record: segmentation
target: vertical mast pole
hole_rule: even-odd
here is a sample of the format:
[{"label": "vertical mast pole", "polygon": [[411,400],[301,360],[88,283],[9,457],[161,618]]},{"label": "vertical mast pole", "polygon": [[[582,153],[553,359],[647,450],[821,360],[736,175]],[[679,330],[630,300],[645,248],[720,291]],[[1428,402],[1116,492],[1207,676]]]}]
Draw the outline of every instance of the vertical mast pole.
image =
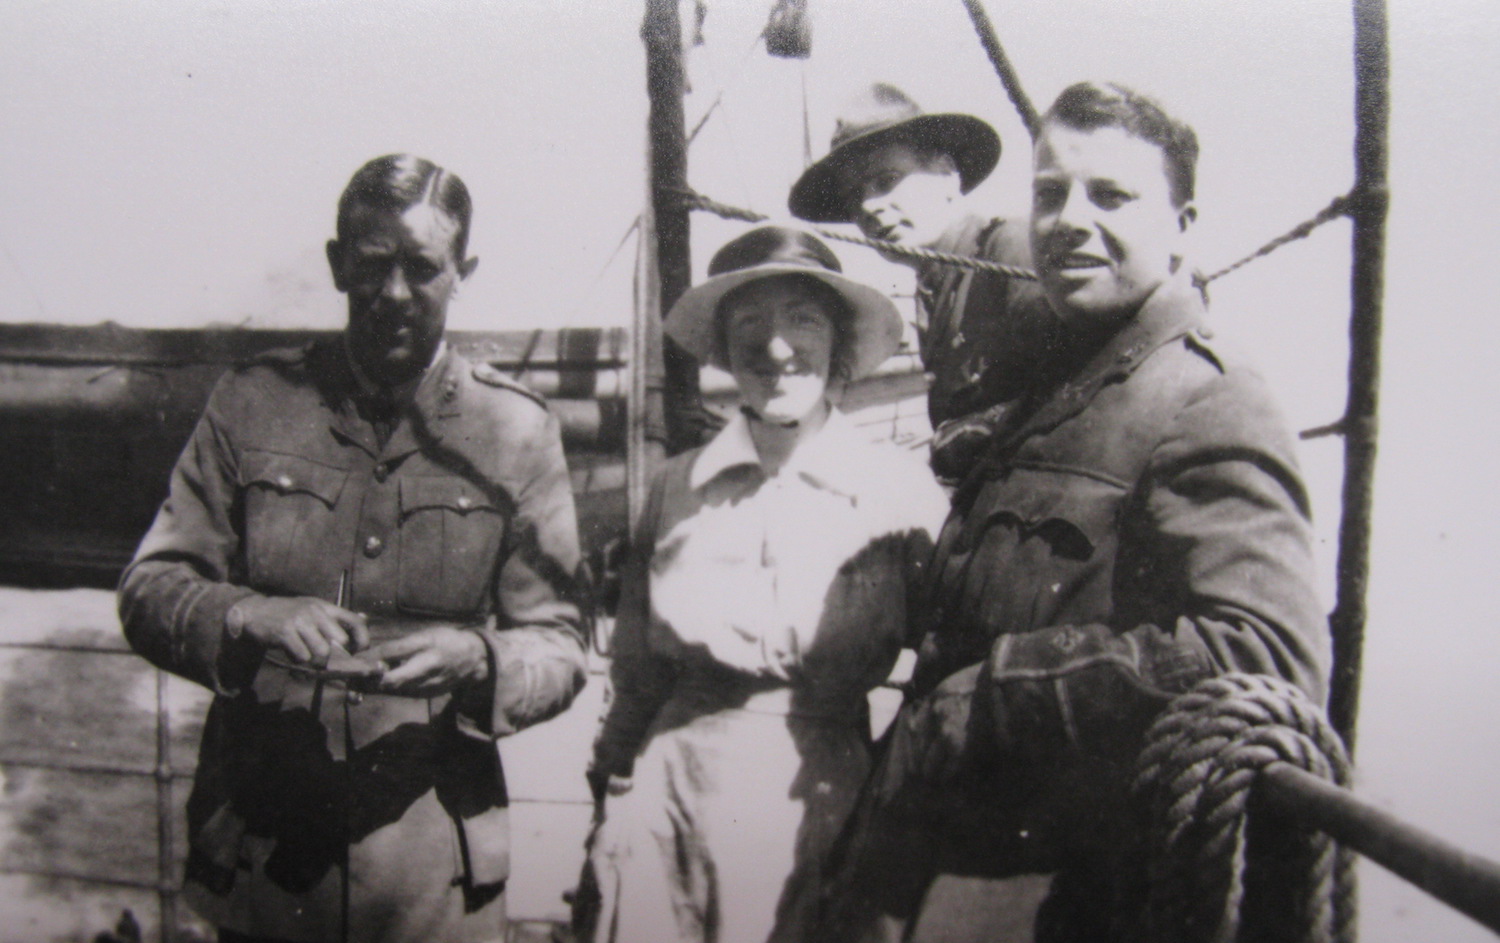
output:
[{"label": "vertical mast pole", "polygon": [[1366,621],[1374,468],[1378,430],[1377,417],[1384,273],[1385,223],[1388,205],[1387,176],[1389,101],[1388,27],[1384,0],[1354,0],[1355,129],[1355,188],[1350,214],[1353,222],[1352,250],[1349,391],[1342,427],[1345,444],[1345,465],[1337,574],[1337,601],[1332,615],[1333,665],[1329,705],[1330,720],[1353,754],[1360,689],[1363,638]]},{"label": "vertical mast pole", "polygon": [[[647,0],[642,35],[645,46],[649,113],[648,120],[650,195],[655,234],[656,268],[659,278],[659,311],[664,315],[691,283],[688,207],[682,195],[687,191],[687,158],[684,105],[684,73],[678,0]],[[667,452],[674,454],[697,444],[701,431],[701,400],[697,362],[666,338],[663,353],[664,376],[663,400]]]}]

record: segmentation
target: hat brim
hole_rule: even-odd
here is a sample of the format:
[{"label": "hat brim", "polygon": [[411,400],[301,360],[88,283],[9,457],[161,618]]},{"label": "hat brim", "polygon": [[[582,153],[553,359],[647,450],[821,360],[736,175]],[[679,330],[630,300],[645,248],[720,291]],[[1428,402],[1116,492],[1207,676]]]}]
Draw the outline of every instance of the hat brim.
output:
[{"label": "hat brim", "polygon": [[852,314],[852,321],[846,327],[846,342],[852,345],[850,380],[856,380],[869,375],[900,347],[904,324],[892,301],[880,291],[834,272],[793,264],[767,264],[734,271],[712,277],[685,292],[672,307],[664,322],[665,333],[701,362],[726,370],[730,369],[717,342],[716,316],[719,303],[728,293],[747,283],[780,275],[804,275],[830,285],[845,300]]},{"label": "hat brim", "polygon": [[807,168],[791,189],[787,206],[794,216],[812,222],[852,222],[848,204],[838,185],[837,170],[851,160],[889,141],[906,141],[940,150],[953,158],[959,171],[962,192],[968,192],[988,177],[999,161],[1001,142],[997,132],[988,124],[975,116],[956,113],[937,113],[920,115],[862,134],[842,143],[823,158]]}]

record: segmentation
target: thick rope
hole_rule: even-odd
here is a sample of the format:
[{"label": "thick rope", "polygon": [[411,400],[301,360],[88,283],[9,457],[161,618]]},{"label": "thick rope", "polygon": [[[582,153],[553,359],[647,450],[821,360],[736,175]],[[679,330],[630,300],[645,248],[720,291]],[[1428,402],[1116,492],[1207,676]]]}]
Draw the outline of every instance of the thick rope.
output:
[{"label": "thick rope", "polygon": [[1016,111],[1033,139],[1037,136],[1041,117],[1022,87],[1018,75],[1000,43],[993,26],[979,0],[963,0],[979,39]]},{"label": "thick rope", "polygon": [[[814,226],[812,231],[826,238],[879,250],[884,253],[962,268],[995,273],[1018,279],[1035,280],[1036,274],[1028,269],[977,258],[879,240],[875,240]],[[719,202],[694,191],[680,191],[684,200],[690,208],[714,213],[722,218],[752,222],[763,222],[770,218],[763,214]]]},{"label": "thick rope", "polygon": [[1342,744],[1316,705],[1291,684],[1265,675],[1232,674],[1207,681],[1174,701],[1150,729],[1133,790],[1142,814],[1141,866],[1131,869],[1121,896],[1124,938],[1155,943],[1221,943],[1274,940],[1290,943],[1352,943],[1355,937],[1354,857],[1322,833],[1300,827],[1251,805],[1251,788],[1260,770],[1275,761],[1289,763],[1342,786],[1348,784],[1349,764]]},{"label": "thick rope", "polygon": [[[810,227],[823,237],[875,249],[889,254],[972,270],[991,272],[1022,280],[1036,280],[1036,273],[1028,269],[977,258],[859,237],[820,227]],[[1208,275],[1196,274],[1193,279],[1195,287],[1205,293],[1209,284],[1292,242],[1305,238],[1322,225],[1349,214],[1356,198],[1356,193],[1337,196],[1316,214],[1237,261]],[[723,218],[751,222],[761,222],[770,218],[764,214],[720,202],[691,190],[680,192],[690,208],[710,212]]]}]

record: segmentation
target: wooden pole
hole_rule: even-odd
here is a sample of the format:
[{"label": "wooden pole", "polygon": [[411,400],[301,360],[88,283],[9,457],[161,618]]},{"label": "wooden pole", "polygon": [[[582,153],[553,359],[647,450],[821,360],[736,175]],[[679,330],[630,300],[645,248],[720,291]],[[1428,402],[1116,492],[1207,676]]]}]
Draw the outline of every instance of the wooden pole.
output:
[{"label": "wooden pole", "polygon": [[[642,36],[645,45],[647,74],[650,195],[655,237],[656,267],[659,278],[659,310],[664,315],[691,283],[689,208],[682,195],[688,191],[684,104],[684,76],[678,0],[647,0]],[[675,454],[698,444],[703,430],[698,363],[667,338],[663,347],[663,403],[668,453]]]},{"label": "wooden pole", "polygon": [[158,852],[158,871],[157,890],[159,902],[160,940],[164,943],[174,943],[178,938],[177,913],[178,886],[174,823],[177,815],[173,792],[174,769],[172,763],[170,714],[167,699],[167,672],[155,669],[156,716],[156,762],[154,770],[157,804]]},{"label": "wooden pole", "polygon": [[1329,704],[1329,720],[1343,738],[1352,757],[1354,751],[1362,665],[1363,638],[1366,622],[1374,470],[1377,447],[1377,418],[1387,205],[1387,132],[1389,116],[1389,63],[1386,13],[1383,0],[1353,0],[1356,128],[1355,139],[1356,178],[1350,212],[1353,223],[1351,286],[1350,357],[1348,371],[1348,397],[1342,427],[1345,443],[1345,464],[1337,573],[1337,600],[1331,618],[1333,666]]},{"label": "wooden pole", "polygon": [[634,284],[634,320],[630,337],[630,364],[627,411],[626,464],[626,485],[629,532],[633,534],[644,507],[651,474],[663,458],[666,435],[663,424],[662,391],[663,382],[660,280],[657,269],[658,250],[653,215],[649,203],[638,221],[638,246]]},{"label": "wooden pole", "polygon": [[1323,832],[1341,844],[1361,854],[1494,931],[1500,932],[1500,864],[1467,852],[1358,799],[1354,794],[1289,764],[1275,761],[1262,770],[1255,784],[1255,798],[1282,815]]}]

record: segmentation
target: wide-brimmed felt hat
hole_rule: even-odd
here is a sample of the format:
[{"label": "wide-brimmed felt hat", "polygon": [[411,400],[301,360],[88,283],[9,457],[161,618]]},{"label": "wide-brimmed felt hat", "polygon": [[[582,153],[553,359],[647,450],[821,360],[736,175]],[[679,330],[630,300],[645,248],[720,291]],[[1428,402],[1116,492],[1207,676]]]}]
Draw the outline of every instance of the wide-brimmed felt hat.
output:
[{"label": "wide-brimmed felt hat", "polygon": [[775,276],[803,275],[825,283],[843,298],[851,316],[842,326],[845,342],[851,346],[850,380],[868,375],[899,348],[904,323],[892,302],[883,292],[844,276],[840,262],[828,246],[812,234],[793,227],[770,225],[756,228],[725,244],[710,261],[707,280],[685,292],[672,307],[663,323],[665,332],[700,361],[729,370],[719,339],[718,310],[721,300],[731,291],[750,282]]},{"label": "wide-brimmed felt hat", "polygon": [[1002,146],[997,132],[988,124],[975,116],[957,113],[926,113],[899,88],[876,82],[847,105],[837,121],[828,154],[805,170],[790,191],[788,206],[793,216],[813,222],[852,222],[848,197],[839,189],[837,171],[844,164],[889,141],[904,141],[939,150],[951,156],[958,168],[962,192],[966,193],[988,177],[998,161]]}]

